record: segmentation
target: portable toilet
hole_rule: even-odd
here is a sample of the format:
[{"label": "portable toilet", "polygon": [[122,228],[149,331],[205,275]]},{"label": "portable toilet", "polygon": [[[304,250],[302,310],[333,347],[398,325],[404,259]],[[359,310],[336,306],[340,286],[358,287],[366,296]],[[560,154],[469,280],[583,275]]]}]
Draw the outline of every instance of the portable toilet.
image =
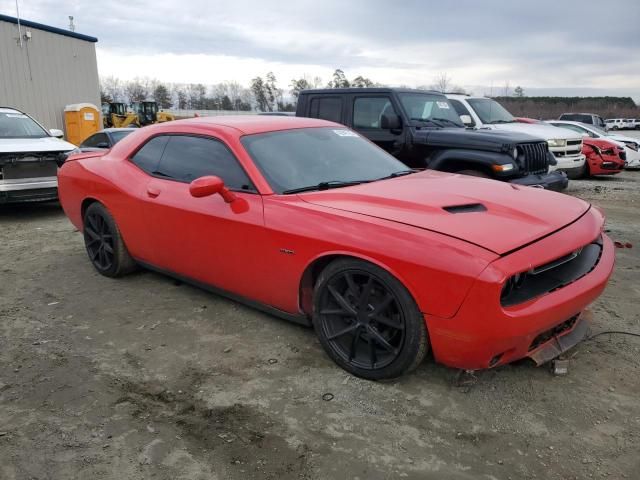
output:
[{"label": "portable toilet", "polygon": [[95,105],[88,103],[79,103],[75,104],[67,105],[64,110],[66,133],[66,138],[68,142],[78,145],[91,135],[101,129],[100,115],[100,111]]}]

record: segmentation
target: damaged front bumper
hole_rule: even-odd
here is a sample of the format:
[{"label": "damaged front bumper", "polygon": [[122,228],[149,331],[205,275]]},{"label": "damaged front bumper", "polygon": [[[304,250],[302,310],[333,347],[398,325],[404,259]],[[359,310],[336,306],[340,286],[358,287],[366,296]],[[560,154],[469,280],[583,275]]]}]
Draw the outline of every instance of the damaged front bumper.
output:
[{"label": "damaged front bumper", "polygon": [[[585,338],[589,322],[589,313],[582,313],[604,290],[612,273],[615,259],[613,242],[601,232],[602,224],[596,215],[588,213],[570,225],[556,233],[494,261],[476,280],[456,314],[449,318],[424,314],[435,360],[445,365],[466,370],[475,370],[491,368],[525,358],[530,358],[538,364],[548,361],[572,347]],[[602,249],[596,264],[588,273],[565,285],[526,301],[509,306],[503,306],[499,300],[501,290],[508,272],[526,271],[533,264],[543,264],[558,258],[558,254],[575,251],[587,245],[602,234]],[[558,252],[558,245],[563,245],[563,251]]]},{"label": "damaged front bumper", "polygon": [[592,316],[590,310],[586,310],[559,325],[541,334],[535,339],[526,356],[530,358],[539,366],[552,360],[569,350],[586,338],[589,332]]}]

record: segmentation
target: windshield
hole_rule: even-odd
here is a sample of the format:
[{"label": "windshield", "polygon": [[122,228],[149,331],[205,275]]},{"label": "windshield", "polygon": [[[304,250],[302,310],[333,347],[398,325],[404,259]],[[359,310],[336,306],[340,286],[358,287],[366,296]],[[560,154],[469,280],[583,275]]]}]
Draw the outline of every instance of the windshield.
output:
[{"label": "windshield", "polygon": [[132,132],[132,130],[123,130],[119,131],[112,131],[111,134],[112,139],[114,144],[117,143]]},{"label": "windshield", "polygon": [[458,115],[453,107],[446,97],[438,95],[415,93],[400,93],[399,97],[406,114],[411,120],[432,122],[437,126],[455,126],[464,127]]},{"label": "windshield", "polygon": [[240,140],[273,189],[278,193],[318,185],[324,183],[364,182],[390,176],[399,172],[412,172],[406,166],[380,148],[347,128],[309,128],[272,132],[245,136]]},{"label": "windshield", "polygon": [[36,122],[26,115],[18,112],[0,112],[0,138],[44,138],[49,136],[47,132],[41,127]]},{"label": "windshield", "polygon": [[478,116],[484,124],[490,124],[511,123],[516,122],[514,118],[504,107],[494,100],[486,98],[471,98],[466,100],[472,107]]}]

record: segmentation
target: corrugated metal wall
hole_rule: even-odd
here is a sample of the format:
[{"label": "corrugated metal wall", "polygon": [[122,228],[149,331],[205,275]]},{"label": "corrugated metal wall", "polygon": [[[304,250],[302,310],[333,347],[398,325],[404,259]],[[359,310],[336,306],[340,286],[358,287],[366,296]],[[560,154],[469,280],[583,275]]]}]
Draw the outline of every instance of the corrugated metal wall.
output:
[{"label": "corrugated metal wall", "polygon": [[85,102],[94,104],[100,109],[99,81],[95,48],[95,43],[28,27],[22,26],[22,32],[30,31],[32,38],[23,42],[22,49],[18,43],[18,28],[15,24],[0,20],[0,106],[15,107],[30,114],[47,128],[63,128],[63,109],[68,104]]}]

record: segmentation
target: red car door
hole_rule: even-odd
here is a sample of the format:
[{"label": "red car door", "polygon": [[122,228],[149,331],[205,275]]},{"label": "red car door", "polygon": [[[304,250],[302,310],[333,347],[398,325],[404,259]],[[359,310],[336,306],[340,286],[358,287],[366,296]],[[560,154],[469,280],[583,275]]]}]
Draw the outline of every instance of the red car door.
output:
[{"label": "red car door", "polygon": [[[265,276],[267,272],[265,262],[267,247],[262,198],[253,187],[249,178],[235,157],[224,143],[211,137],[184,135],[170,135],[160,161],[147,186],[149,235],[152,264],[157,268],[266,303],[270,302]],[[219,194],[195,199],[189,192],[190,181],[206,175],[215,175],[221,178],[227,187],[235,193],[236,200],[227,204]]]}]

